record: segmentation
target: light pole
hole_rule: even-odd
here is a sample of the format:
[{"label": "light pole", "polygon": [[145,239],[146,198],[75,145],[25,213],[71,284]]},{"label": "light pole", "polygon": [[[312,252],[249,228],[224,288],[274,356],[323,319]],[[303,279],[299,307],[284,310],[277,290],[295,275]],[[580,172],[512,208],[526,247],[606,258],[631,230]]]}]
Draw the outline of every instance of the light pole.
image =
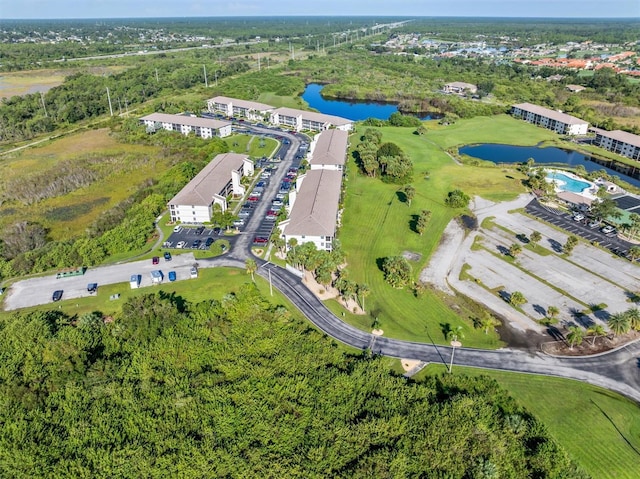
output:
[{"label": "light pole", "polygon": [[458,348],[462,346],[462,343],[457,339],[457,335],[454,335],[451,340],[450,345],[452,346],[452,350],[450,363],[448,372],[451,374],[452,372],[452,368],[454,357],[455,352],[455,348],[458,347]]}]

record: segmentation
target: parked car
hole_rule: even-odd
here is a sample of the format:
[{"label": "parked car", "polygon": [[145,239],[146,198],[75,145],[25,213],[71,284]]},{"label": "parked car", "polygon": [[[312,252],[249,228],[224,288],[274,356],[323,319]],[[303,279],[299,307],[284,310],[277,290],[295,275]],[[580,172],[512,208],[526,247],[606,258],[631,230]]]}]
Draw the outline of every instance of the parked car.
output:
[{"label": "parked car", "polygon": [[588,224],[589,228],[595,228],[599,226],[600,226],[600,221],[596,220],[593,220]]},{"label": "parked car", "polygon": [[208,237],[204,244],[207,248],[209,247],[213,244],[214,240],[213,238],[209,237]]},{"label": "parked car", "polygon": [[272,201],[272,205],[275,206],[282,206],[283,204],[283,203],[280,199],[276,199]]},{"label": "parked car", "polygon": [[204,226],[201,226],[197,228],[195,232],[197,235],[201,235],[204,232],[205,228]]},{"label": "parked car", "polygon": [[155,265],[159,264],[159,257],[155,256],[152,259],[152,264]]},{"label": "parked car", "polygon": [[573,218],[576,221],[580,221],[584,220],[585,216],[583,214],[577,213],[579,214],[575,214]]},{"label": "parked car", "polygon": [[607,234],[611,234],[615,232],[615,228],[614,227],[610,225],[606,225],[600,230],[604,233]]},{"label": "parked car", "polygon": [[264,237],[255,237],[254,239],[254,243],[257,244],[264,244],[268,242],[268,239]]},{"label": "parked car", "polygon": [[241,218],[246,218],[250,216],[250,211],[248,210],[242,210],[238,213],[238,217]]},{"label": "parked car", "polygon": [[192,266],[190,270],[190,277],[193,278],[197,278],[198,276],[198,271],[196,266]]},{"label": "parked car", "polygon": [[60,301],[63,295],[63,290],[57,290],[53,292],[52,299],[55,302]]},{"label": "parked car", "polygon": [[172,259],[171,253],[170,252],[166,252],[165,251],[164,256],[165,261],[171,261]]},{"label": "parked car", "polygon": [[243,219],[238,219],[233,222],[233,225],[237,227],[244,226],[245,222]]},{"label": "parked car", "polygon": [[177,277],[176,272],[174,271],[169,271],[168,276],[169,281],[171,282],[176,281]]},{"label": "parked car", "polygon": [[256,187],[261,188],[263,188],[267,186],[266,182],[265,181],[261,181],[256,184]]},{"label": "parked car", "polygon": [[222,235],[223,233],[221,228],[219,227],[215,227],[213,230],[214,235]]},{"label": "parked car", "polygon": [[252,202],[256,202],[259,201],[260,197],[253,194],[252,195],[248,197],[248,201]]},{"label": "parked car", "polygon": [[198,240],[194,240],[191,246],[192,249],[196,249],[200,246],[201,242],[201,240],[197,239]]},{"label": "parked car", "polygon": [[182,227],[178,225],[173,228],[173,232],[176,233],[180,232],[182,229]]},{"label": "parked car", "polygon": [[177,243],[176,247],[177,249],[181,249],[185,247],[186,246],[186,242],[185,241],[181,241]]},{"label": "parked car", "polygon": [[87,287],[87,291],[90,293],[95,293],[97,290],[98,284],[96,283],[89,283]]}]

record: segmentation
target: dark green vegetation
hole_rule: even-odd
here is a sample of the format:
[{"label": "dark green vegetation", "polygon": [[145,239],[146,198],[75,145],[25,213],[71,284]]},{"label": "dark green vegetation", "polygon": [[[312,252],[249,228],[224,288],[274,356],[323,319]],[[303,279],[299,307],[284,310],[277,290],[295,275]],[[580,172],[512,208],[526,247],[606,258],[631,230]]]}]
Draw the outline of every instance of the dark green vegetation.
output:
[{"label": "dark green vegetation", "polygon": [[326,477],[490,477],[583,478],[544,427],[492,381],[446,375],[415,383],[390,374],[382,359],[347,354],[307,325],[292,319],[284,308],[271,306],[251,284],[221,299],[190,303],[175,295],[141,295],[127,301],[113,321],[105,324],[99,312],[70,317],[56,310],[6,316],[0,322],[0,475],[15,477]]},{"label": "dark green vegetation", "polygon": [[[636,479],[638,475],[638,456],[640,449],[640,417],[636,403],[609,391],[577,381],[541,376],[454,366],[454,373],[472,376],[487,376],[495,380],[506,389],[525,407],[547,426],[549,432],[586,471],[595,478]],[[416,379],[426,376],[433,378],[445,371],[445,366],[430,365],[422,371]]]}]

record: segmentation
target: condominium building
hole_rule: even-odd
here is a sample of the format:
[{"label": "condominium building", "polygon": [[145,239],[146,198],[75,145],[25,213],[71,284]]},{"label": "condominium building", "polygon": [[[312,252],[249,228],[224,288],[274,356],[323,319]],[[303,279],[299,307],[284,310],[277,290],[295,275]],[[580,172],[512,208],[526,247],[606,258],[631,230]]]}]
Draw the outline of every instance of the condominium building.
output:
[{"label": "condominium building", "polygon": [[331,251],[337,228],[342,177],[342,172],[336,170],[321,169],[317,170],[310,170],[298,178],[295,190],[289,194],[290,208],[290,213],[288,218],[280,224],[282,235],[288,245],[290,239],[295,239],[298,244],[313,242],[318,250]]},{"label": "condominium building", "polygon": [[269,115],[276,107],[257,102],[226,97],[224,96],[218,96],[207,100],[207,107],[210,113],[221,113],[228,117],[241,117],[253,121],[268,121]]},{"label": "condominium building", "polygon": [[270,122],[274,125],[280,125],[288,127],[298,131],[304,130],[317,131],[322,131],[331,128],[335,128],[340,130],[349,131],[353,129],[353,121],[336,116],[296,109],[282,107],[274,110],[270,116]]},{"label": "condominium building", "polygon": [[253,175],[254,169],[253,162],[245,155],[233,153],[226,153],[218,155],[206,166],[176,195],[168,203],[171,221],[194,224],[210,222],[214,211],[214,205],[218,204],[223,212],[228,208],[227,199],[228,195],[241,196],[245,193],[245,188],[241,183],[241,177]]},{"label": "condominium building", "polygon": [[528,122],[551,130],[564,135],[586,135],[588,130],[588,122],[564,113],[528,103],[517,104],[512,106],[512,115],[517,118],[520,118]]},{"label": "condominium building", "polygon": [[158,113],[154,113],[140,118],[141,123],[154,131],[158,129],[162,129],[179,132],[185,135],[192,133],[201,138],[224,137],[231,135],[231,124],[230,122],[185,115]]},{"label": "condominium building", "polygon": [[635,160],[640,160],[640,136],[619,130],[609,131],[596,128],[591,128],[596,134],[594,144],[607,150]]},{"label": "condominium building", "polygon": [[346,160],[348,144],[348,132],[340,130],[333,129],[320,132],[314,138],[310,144],[307,156],[311,170],[322,169],[330,169],[343,171]]}]

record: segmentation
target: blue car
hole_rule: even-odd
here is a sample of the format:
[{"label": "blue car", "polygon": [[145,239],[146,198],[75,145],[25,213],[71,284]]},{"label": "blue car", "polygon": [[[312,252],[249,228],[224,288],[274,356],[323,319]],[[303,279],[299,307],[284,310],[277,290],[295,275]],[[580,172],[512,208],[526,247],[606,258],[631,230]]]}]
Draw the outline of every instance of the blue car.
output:
[{"label": "blue car", "polygon": [[170,271],[168,274],[168,278],[170,282],[171,282],[175,281],[177,277],[176,276],[176,272],[174,271]]}]

